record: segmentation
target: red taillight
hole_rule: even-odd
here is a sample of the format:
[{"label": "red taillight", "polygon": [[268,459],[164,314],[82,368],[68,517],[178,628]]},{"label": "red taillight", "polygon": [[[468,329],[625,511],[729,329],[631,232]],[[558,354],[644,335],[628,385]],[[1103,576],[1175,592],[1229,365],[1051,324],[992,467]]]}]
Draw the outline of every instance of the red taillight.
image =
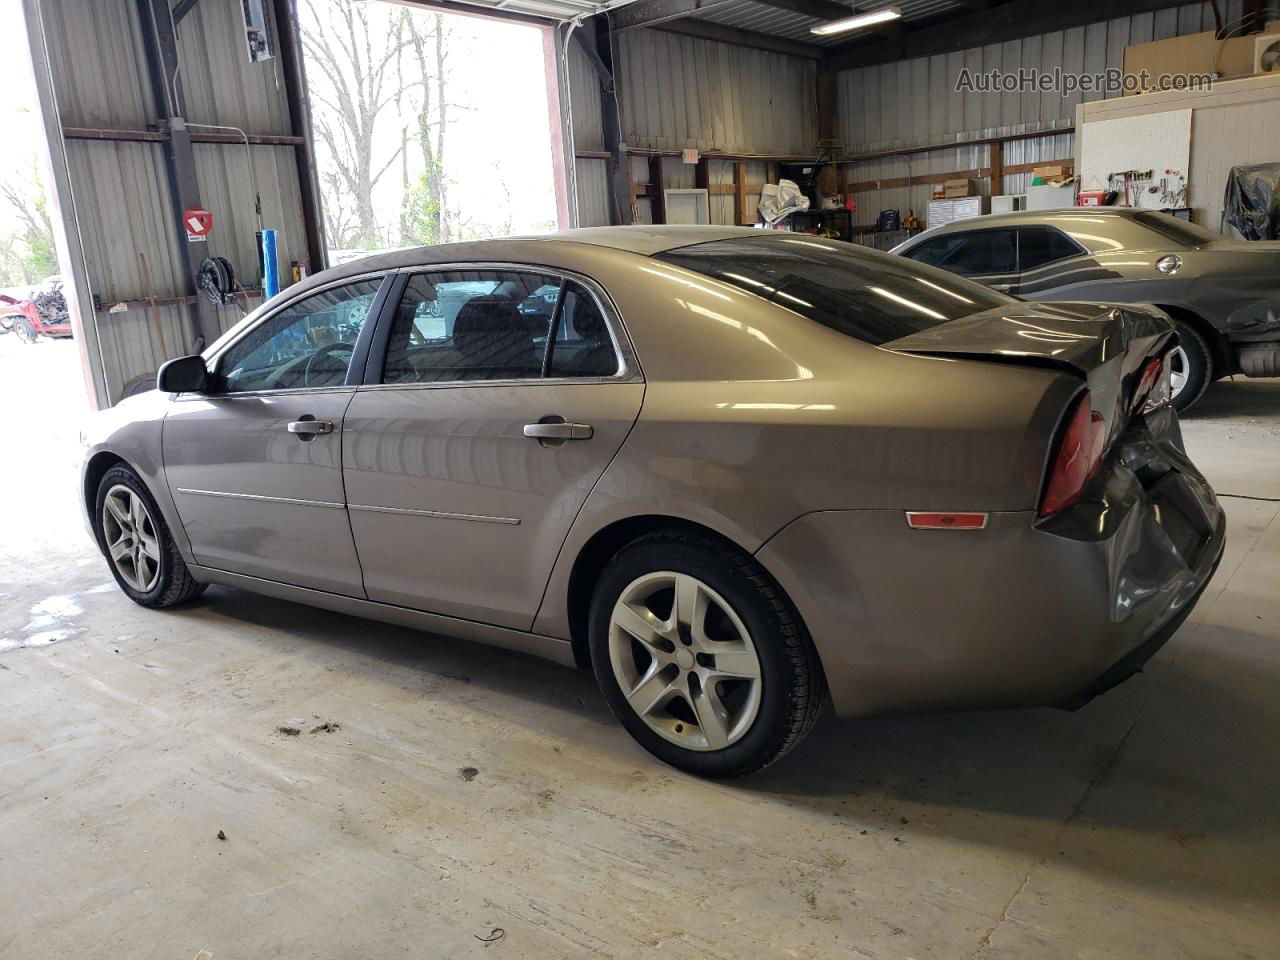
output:
[{"label": "red taillight", "polygon": [[1138,385],[1134,393],[1131,408],[1132,413],[1148,413],[1167,405],[1171,399],[1172,352],[1168,352],[1164,357],[1149,359],[1143,368]]},{"label": "red taillight", "polygon": [[1083,391],[1068,414],[1053,457],[1039,508],[1039,516],[1043,518],[1055,514],[1078,500],[1085,485],[1098,469],[1105,444],[1106,426],[1101,414],[1092,410],[1089,391]]},{"label": "red taillight", "polygon": [[1132,409],[1135,413],[1142,409],[1148,396],[1160,377],[1163,367],[1162,359],[1154,358],[1147,361],[1142,371],[1137,388],[1134,393],[1132,404]]}]

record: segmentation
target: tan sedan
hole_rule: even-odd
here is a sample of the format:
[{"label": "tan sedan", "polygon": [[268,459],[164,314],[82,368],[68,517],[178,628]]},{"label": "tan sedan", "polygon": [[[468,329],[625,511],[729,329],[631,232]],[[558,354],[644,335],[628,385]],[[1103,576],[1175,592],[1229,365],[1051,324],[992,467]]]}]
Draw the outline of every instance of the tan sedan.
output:
[{"label": "tan sedan", "polygon": [[98,414],[87,431],[82,505],[122,591],[146,607],[178,605],[215,583],[506,647],[593,669],[612,708],[641,745],[669,763],[710,777],[752,773],[783,755],[807,733],[829,695],[842,716],[997,706],[1077,705],[1136,671],[1188,615],[1222,553],[1224,517],[1210,487],[1186,456],[1168,396],[1172,327],[1158,310],[1090,304],[1031,305],[913,261],[812,237],[729,228],[632,227],[452,245],[380,255],[319,274],[269,302],[202,353],[162,367],[157,389]]}]

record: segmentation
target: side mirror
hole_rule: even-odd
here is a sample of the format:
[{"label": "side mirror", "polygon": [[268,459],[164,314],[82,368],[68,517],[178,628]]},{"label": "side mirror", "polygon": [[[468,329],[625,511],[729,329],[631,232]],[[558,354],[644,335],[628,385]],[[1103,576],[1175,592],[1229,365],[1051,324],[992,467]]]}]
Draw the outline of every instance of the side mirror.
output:
[{"label": "side mirror", "polygon": [[162,365],[157,374],[157,389],[163,392],[175,393],[190,392],[203,392],[208,389],[209,377],[204,357],[196,355],[174,358]]}]

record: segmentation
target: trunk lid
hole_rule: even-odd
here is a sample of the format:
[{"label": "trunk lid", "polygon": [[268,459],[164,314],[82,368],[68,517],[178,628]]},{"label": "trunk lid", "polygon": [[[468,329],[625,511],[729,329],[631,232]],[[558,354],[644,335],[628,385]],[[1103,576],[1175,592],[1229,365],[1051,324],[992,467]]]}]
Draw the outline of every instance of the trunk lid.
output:
[{"label": "trunk lid", "polygon": [[[884,348],[897,352],[1059,368],[1086,378],[1091,382],[1121,376],[1141,367],[1146,358],[1163,352],[1174,340],[1173,328],[1165,313],[1150,305],[1083,303],[1033,303],[1021,302],[967,316],[884,344]],[[1110,375],[1093,376],[1104,368],[1110,368]]]},{"label": "trunk lid", "polygon": [[1166,313],[1151,305],[1084,303],[1034,303],[1020,302],[957,319],[885,344],[883,348],[903,353],[1058,370],[1081,379],[1088,388],[1092,411],[1104,421],[1103,442],[1107,449],[1129,428],[1135,397],[1147,360],[1165,355],[1176,343],[1176,333]]}]

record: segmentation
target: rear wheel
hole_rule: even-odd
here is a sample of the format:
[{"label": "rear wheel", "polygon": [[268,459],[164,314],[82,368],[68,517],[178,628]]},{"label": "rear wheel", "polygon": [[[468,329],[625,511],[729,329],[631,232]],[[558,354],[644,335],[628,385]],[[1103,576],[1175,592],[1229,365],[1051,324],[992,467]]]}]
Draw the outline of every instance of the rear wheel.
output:
[{"label": "rear wheel", "polygon": [[793,748],[812,728],[826,695],[825,681],[812,642],[781,590],[750,556],[708,538],[680,535],[654,535],[632,543],[608,562],[594,595],[590,617],[590,643],[595,674],[615,715],[641,745],[667,763],[703,776],[734,777],[761,770]]},{"label": "rear wheel", "polygon": [[1184,321],[1175,319],[1174,324],[1178,332],[1179,342],[1173,353],[1171,377],[1172,403],[1178,411],[1186,410],[1200,398],[1213,378],[1213,364],[1212,355],[1208,342],[1196,329]]},{"label": "rear wheel", "polygon": [[206,587],[194,580],[174,543],[156,502],[141,479],[132,469],[118,464],[106,472],[99,484],[96,500],[95,522],[100,546],[122,591],[139,605],[155,608],[172,606],[196,598]]}]

